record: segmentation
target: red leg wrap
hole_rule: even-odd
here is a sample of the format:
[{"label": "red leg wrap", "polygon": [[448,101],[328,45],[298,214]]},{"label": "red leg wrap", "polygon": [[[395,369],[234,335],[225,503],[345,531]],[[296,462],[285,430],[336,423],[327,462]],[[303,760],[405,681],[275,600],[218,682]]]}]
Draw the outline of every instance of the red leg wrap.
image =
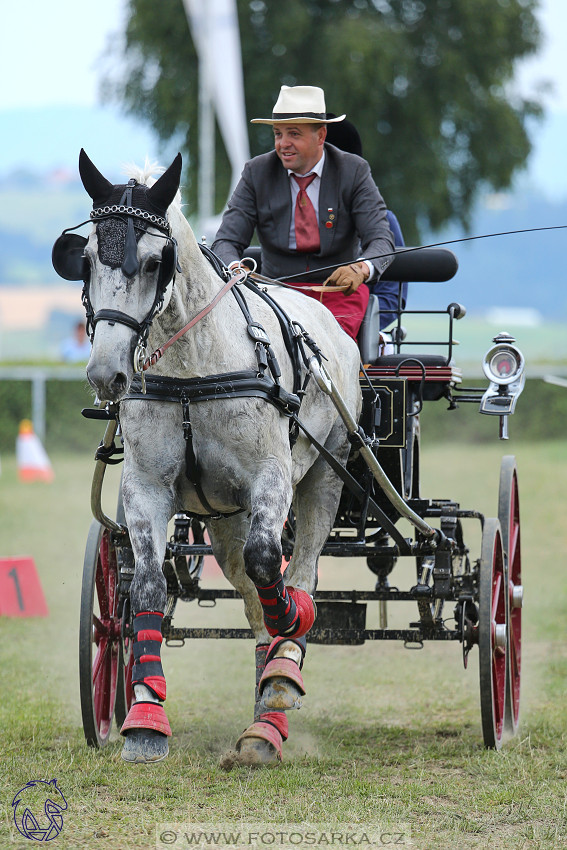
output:
[{"label": "red leg wrap", "polygon": [[298,665],[292,659],[283,657],[277,657],[269,661],[259,682],[259,693],[261,694],[266,683],[270,678],[277,677],[282,677],[291,680],[298,688],[301,694],[305,694],[304,682]]},{"label": "red leg wrap", "polygon": [[276,711],[274,712],[267,712],[262,714],[259,719],[260,722],[271,724],[276,727],[282,738],[285,742],[287,740],[289,733],[289,728],[288,719],[286,713],[281,711]]},{"label": "red leg wrap", "polygon": [[314,623],[315,617],[315,608],[311,596],[304,590],[285,585],[282,576],[272,585],[263,587],[257,585],[258,596],[263,609],[265,627],[270,636],[292,636],[299,637],[305,635]]},{"label": "red leg wrap", "polygon": [[171,736],[171,729],[165,712],[162,706],[155,703],[147,702],[136,702],[131,707],[120,731],[122,735],[126,734],[127,730],[135,728],[143,728],[155,730],[167,736]]}]

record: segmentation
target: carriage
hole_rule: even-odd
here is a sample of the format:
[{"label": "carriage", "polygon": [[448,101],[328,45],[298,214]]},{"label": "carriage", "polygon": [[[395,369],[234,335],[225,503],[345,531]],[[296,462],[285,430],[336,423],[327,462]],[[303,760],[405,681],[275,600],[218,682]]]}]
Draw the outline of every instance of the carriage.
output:
[{"label": "carriage", "polygon": [[[375,295],[371,299],[359,338],[361,413],[357,418],[335,382],[333,373],[313,338],[303,350],[303,368],[319,396],[330,400],[348,436],[348,460],[342,464],[291,409],[286,411],[296,438],[303,435],[340,482],[337,512],[320,554],[331,557],[363,559],[368,568],[368,585],[347,590],[315,590],[316,619],[306,636],[307,643],[357,645],[374,640],[397,640],[418,649],[428,640],[460,642],[464,667],[473,648],[478,645],[482,731],[485,747],[498,749],[518,729],[520,703],[522,586],[518,478],[514,456],[506,455],[501,462],[497,517],[492,518],[447,498],[430,498],[420,490],[420,413],[425,403],[476,404],[481,413],[498,417],[501,439],[507,439],[507,423],[524,385],[524,360],[512,337],[504,333],[497,335],[482,364],[489,385],[485,388],[463,386],[461,373],[454,361],[454,324],[466,314],[459,303],[425,313],[443,315],[447,333],[441,340],[411,341],[411,315],[402,298],[402,282],[450,281],[458,269],[453,252],[440,248],[399,249],[387,275],[400,283],[398,302],[390,327],[393,353],[384,354],[378,343]],[[86,547],[81,601],[79,646],[81,706],[87,744],[100,748],[108,742],[114,718],[121,728],[133,704],[132,672],[135,661],[130,592],[135,560],[121,489],[115,518],[106,515],[101,505],[106,466],[121,461],[121,398],[82,412],[85,416],[106,422],[106,430],[96,453],[91,500],[93,519]],[[162,565],[167,597],[161,629],[166,645],[181,646],[189,639],[252,639],[251,628],[183,627],[174,625],[179,603],[212,605],[241,596],[235,587],[201,587],[204,559],[214,553],[209,534],[217,519],[184,509],[174,515]],[[171,381],[145,378],[139,346],[134,357],[138,365],[128,397],[161,399],[173,391]],[[240,268],[237,287],[266,301],[275,283],[262,277],[255,255]],[[280,536],[284,567],[293,556],[299,517],[293,506],[289,510]],[[388,606],[396,602],[412,603],[416,618],[404,629],[388,627]],[[397,563],[406,557],[415,562],[414,578],[405,590],[390,582]],[[197,390],[207,401],[227,397],[229,391],[216,374],[213,388],[204,377]],[[480,552],[471,552],[466,534],[473,523],[480,527]],[[63,248],[69,256],[69,242],[54,251],[54,264],[61,274]],[[378,628],[368,628],[368,606],[376,603]],[[100,311],[111,324],[125,314],[107,309]],[[215,259],[204,245],[199,247],[201,255],[215,267]],[[185,421],[189,419],[189,401],[181,399]],[[121,208],[101,215],[128,217]],[[75,256],[83,255],[84,243],[75,242]],[[262,345],[263,326],[254,333]],[[422,353],[431,345],[437,353]]]}]

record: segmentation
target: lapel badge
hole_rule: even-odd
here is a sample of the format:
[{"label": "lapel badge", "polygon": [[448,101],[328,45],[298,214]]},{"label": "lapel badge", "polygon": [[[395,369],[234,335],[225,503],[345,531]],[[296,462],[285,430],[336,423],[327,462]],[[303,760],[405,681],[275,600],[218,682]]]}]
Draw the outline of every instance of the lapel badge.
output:
[{"label": "lapel badge", "polygon": [[328,208],[328,212],[327,210],[328,216],[326,223],[325,221],[325,226],[327,229],[331,229],[334,225],[333,224],[335,218],[335,214],[334,213],[333,208]]}]

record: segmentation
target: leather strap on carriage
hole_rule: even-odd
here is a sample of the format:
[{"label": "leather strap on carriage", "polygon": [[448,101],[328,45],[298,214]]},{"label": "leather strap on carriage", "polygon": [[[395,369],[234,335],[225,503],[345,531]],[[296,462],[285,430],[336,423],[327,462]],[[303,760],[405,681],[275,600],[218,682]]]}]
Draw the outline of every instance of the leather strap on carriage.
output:
[{"label": "leather strap on carriage", "polygon": [[357,481],[316,438],[312,435],[304,424],[294,414],[293,418],[297,425],[350,491],[356,497],[362,502],[367,500],[368,505],[367,512],[380,522],[382,528],[389,534],[399,547],[400,554],[411,555],[411,549],[407,541],[389,518],[370,496],[369,498],[364,489]]}]

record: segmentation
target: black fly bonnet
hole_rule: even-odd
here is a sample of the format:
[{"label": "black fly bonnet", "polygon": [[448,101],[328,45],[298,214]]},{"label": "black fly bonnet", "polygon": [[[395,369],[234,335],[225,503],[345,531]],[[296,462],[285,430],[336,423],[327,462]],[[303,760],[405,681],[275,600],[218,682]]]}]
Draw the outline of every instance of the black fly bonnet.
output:
[{"label": "black fly bonnet", "polygon": [[97,321],[104,319],[120,322],[138,331],[141,343],[145,343],[151,322],[163,303],[165,292],[173,278],[177,267],[177,244],[171,233],[166,216],[168,208],[177,193],[180,181],[182,160],[179,153],[172,164],[150,188],[131,179],[127,184],[113,185],[98,171],[85,152],[81,150],[79,160],[79,171],[84,187],[93,200],[93,208],[89,219],[96,224],[99,261],[112,269],[120,269],[126,278],[132,279],[139,270],[136,245],[150,226],[166,241],[161,254],[160,269],[154,302],[150,311],[142,322],[119,311],[101,310],[94,314],[89,296],[90,268],[84,254],[87,238],[70,232],[85,223],[65,230],[54,244],[52,255],[53,266],[58,274],[66,280],[84,280],[83,299],[87,316],[87,329],[93,334]]}]

